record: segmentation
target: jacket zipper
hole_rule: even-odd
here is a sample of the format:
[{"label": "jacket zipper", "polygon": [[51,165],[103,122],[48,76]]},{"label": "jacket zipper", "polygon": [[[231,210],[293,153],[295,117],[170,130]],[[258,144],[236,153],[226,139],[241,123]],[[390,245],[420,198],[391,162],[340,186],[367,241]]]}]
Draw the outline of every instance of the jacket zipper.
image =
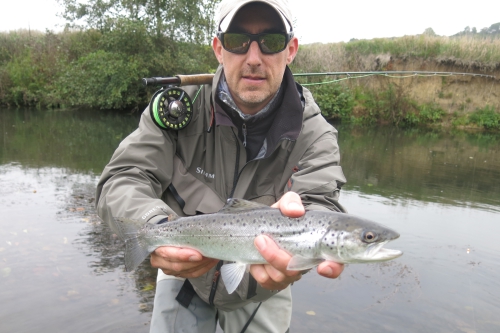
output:
[{"label": "jacket zipper", "polygon": [[210,292],[209,299],[209,303],[210,305],[214,305],[214,299],[218,284],[220,277],[220,270],[223,263],[223,262],[221,259],[217,264],[215,273],[214,274],[212,281],[211,291]]},{"label": "jacket zipper", "polygon": [[243,139],[243,146],[246,147],[247,143],[247,130],[245,122],[244,124],[243,122],[242,129],[244,141]]}]

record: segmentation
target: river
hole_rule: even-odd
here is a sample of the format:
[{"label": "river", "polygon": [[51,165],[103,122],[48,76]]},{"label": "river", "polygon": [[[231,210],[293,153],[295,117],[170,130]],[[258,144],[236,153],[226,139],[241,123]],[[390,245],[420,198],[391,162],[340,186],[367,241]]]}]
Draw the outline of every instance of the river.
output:
[{"label": "river", "polygon": [[[385,263],[348,265],[339,279],[331,280],[321,277],[313,271],[293,286],[294,305],[291,332],[500,332],[498,313],[500,306],[500,243],[497,239],[500,233],[500,135],[431,130],[405,130],[387,127],[371,128],[355,128],[338,124],[343,166],[348,182],[342,189],[341,202],[350,213],[375,220],[398,231],[402,237],[386,246],[404,251],[403,257]],[[138,116],[86,111],[38,111],[1,109],[0,115],[0,332],[148,332],[154,293],[156,272],[145,261],[135,272],[125,273],[123,262],[123,243],[96,217],[94,191],[100,173],[121,140],[137,126]]]}]

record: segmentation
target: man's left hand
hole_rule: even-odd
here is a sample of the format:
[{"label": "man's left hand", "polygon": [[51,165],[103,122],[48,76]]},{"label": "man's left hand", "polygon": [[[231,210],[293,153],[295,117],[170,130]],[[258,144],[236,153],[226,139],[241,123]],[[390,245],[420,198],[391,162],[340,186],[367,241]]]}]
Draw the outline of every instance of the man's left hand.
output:
[{"label": "man's left hand", "polygon": [[[302,275],[300,271],[288,271],[287,267],[291,257],[286,251],[280,249],[272,239],[263,235],[259,235],[254,241],[255,245],[268,264],[255,264],[250,266],[250,272],[257,282],[264,288],[271,290],[283,290],[290,284],[300,279]],[[290,217],[299,217],[305,214],[305,210],[300,199],[299,195],[293,192],[287,192],[281,199],[272,206],[274,208],[279,208],[284,215]],[[343,270],[344,265],[329,261],[325,261],[318,266],[317,270],[320,275],[330,278],[337,278]]]}]

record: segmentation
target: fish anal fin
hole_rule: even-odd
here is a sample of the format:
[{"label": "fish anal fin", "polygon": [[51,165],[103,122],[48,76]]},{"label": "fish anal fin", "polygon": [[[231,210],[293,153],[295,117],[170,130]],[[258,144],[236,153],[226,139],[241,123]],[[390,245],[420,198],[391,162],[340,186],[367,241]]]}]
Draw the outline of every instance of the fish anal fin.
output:
[{"label": "fish anal fin", "polygon": [[243,277],[248,265],[241,263],[228,263],[230,264],[225,264],[221,266],[221,276],[225,285],[227,291],[230,295],[235,291],[238,286],[243,278]]},{"label": "fish anal fin", "polygon": [[269,206],[259,203],[242,199],[234,198],[230,198],[225,205],[218,213],[233,213],[246,211],[256,209],[271,209]]},{"label": "fish anal fin", "polygon": [[287,270],[303,270],[310,269],[318,265],[324,261],[326,260],[322,258],[312,258],[306,257],[299,255],[294,255],[289,262],[287,268]]}]

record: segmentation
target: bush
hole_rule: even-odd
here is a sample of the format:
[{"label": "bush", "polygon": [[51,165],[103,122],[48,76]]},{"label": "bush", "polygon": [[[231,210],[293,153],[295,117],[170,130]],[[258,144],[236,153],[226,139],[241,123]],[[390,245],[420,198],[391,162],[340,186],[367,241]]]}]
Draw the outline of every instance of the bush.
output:
[{"label": "bush", "polygon": [[128,56],[123,54],[104,51],[100,50],[82,57],[68,66],[57,82],[59,102],[63,105],[80,106],[87,106],[92,108],[109,109],[129,109],[138,105],[145,93],[139,79],[148,74],[139,57]]},{"label": "bush", "polygon": [[324,84],[314,85],[309,87],[315,99],[323,114],[326,118],[348,120],[351,118],[354,101],[353,96],[347,88],[337,83],[331,83],[329,84]]},{"label": "bush", "polygon": [[500,129],[500,113],[496,112],[492,106],[487,105],[486,107],[481,109],[477,109],[473,113],[469,115],[469,120],[470,122],[486,129]]}]

